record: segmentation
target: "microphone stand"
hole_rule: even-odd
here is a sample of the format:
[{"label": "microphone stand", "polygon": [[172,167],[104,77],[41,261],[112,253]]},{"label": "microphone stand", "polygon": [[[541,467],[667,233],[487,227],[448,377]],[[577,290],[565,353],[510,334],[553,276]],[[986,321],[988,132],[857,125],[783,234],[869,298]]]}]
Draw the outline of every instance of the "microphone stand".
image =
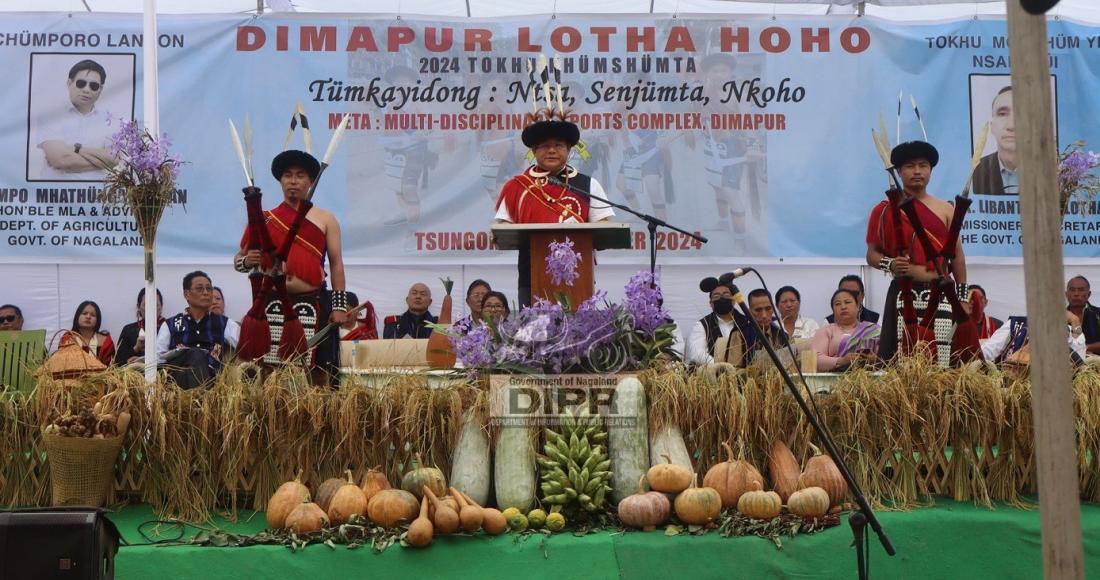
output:
[{"label": "microphone stand", "polygon": [[788,371],[780,361],[778,356],[763,330],[753,317],[740,293],[736,293],[734,298],[744,314],[748,318],[761,339],[762,344],[781,375],[786,385],[819,439],[838,468],[852,493],[859,511],[850,515],[849,522],[853,530],[857,552],[857,562],[860,580],[868,580],[869,568],[864,549],[864,527],[869,524],[878,537],[887,555],[894,556],[896,552],[882,528],[872,509],[849,468],[842,458],[834,442],[820,423],[816,415],[812,413],[800,391],[795,385]]},{"label": "microphone stand", "polygon": [[547,177],[549,182],[581,195],[590,200],[595,200],[638,217],[647,223],[650,254],[650,269],[652,280],[656,280],[655,271],[657,252],[656,235],[658,227],[664,227],[683,234],[703,244],[708,243],[707,238],[674,226],[659,218],[640,212],[622,204],[617,203],[591,193],[554,177]]}]

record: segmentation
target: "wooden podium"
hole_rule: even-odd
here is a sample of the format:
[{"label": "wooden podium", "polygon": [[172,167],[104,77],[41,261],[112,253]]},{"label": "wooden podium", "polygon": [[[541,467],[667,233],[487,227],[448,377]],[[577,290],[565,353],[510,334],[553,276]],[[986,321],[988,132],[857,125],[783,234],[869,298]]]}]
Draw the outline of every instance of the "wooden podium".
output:
[{"label": "wooden podium", "polygon": [[[492,229],[498,248],[502,250],[528,250],[530,255],[531,296],[533,301],[541,297],[553,301],[558,293],[567,295],[573,308],[594,295],[594,275],[595,251],[607,249],[627,249],[631,247],[630,230],[627,224],[603,222],[593,223],[494,224]],[[546,270],[546,258],[549,252],[549,244],[553,241],[564,241],[566,237],[573,241],[574,250],[582,255],[578,269],[579,276],[572,286],[555,285]]]}]

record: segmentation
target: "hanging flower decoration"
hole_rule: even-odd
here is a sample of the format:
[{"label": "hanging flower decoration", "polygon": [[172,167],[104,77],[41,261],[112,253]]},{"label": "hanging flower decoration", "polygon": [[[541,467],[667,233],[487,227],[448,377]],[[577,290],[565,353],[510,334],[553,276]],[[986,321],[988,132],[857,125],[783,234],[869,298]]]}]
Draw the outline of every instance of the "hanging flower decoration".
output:
[{"label": "hanging flower decoration", "polygon": [[1100,179],[1094,171],[1100,164],[1100,155],[1092,151],[1084,151],[1084,141],[1074,141],[1060,155],[1059,172],[1060,200],[1063,215],[1073,208],[1074,212],[1083,215],[1090,213],[1090,206],[1100,191]]}]

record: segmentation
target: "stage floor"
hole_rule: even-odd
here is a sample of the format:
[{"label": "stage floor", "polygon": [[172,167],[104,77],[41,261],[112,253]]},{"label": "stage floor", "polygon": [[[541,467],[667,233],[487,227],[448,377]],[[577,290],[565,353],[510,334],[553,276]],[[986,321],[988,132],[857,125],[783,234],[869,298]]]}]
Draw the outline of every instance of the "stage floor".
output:
[{"label": "stage floor", "polygon": [[[846,517],[842,524],[812,535],[784,538],[781,551],[766,539],[754,537],[723,538],[715,532],[700,536],[667,536],[662,532],[601,533],[578,537],[566,533],[548,537],[536,534],[525,539],[512,536],[439,537],[425,550],[405,549],[396,544],[379,555],[367,547],[354,550],[315,544],[299,552],[272,545],[231,548],[133,545],[121,547],[116,564],[117,579],[171,578],[204,580],[278,578],[424,578],[433,577],[483,579],[508,577],[566,579],[652,578],[666,580],[682,578],[855,578],[856,564]],[[874,536],[871,543],[871,577],[893,579],[960,578],[1036,579],[1042,577],[1039,513],[1000,506],[992,511],[964,503],[940,499],[936,506],[909,512],[880,512],[880,519],[899,554],[888,558]],[[1100,573],[1100,505],[1082,505],[1082,520],[1087,574]],[[138,526],[154,517],[148,506],[131,506],[109,516],[131,544],[146,542],[138,533]],[[216,521],[227,531],[254,534],[266,526],[262,512],[247,522],[247,511],[239,523]]]}]

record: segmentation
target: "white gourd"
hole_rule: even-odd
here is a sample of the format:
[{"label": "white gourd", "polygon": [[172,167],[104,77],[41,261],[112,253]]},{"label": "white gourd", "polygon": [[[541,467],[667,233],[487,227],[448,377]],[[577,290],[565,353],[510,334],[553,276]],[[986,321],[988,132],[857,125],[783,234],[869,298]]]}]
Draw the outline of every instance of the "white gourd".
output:
[{"label": "white gourd", "polygon": [[463,414],[460,426],[460,432],[453,456],[452,469],[449,480],[452,486],[468,495],[480,505],[486,505],[489,499],[492,471],[489,439],[479,415],[472,409],[467,409]]},{"label": "white gourd", "polygon": [[650,466],[647,411],[644,387],[636,377],[627,377],[620,380],[612,398],[614,407],[619,415],[625,418],[636,418],[632,426],[623,425],[608,430],[609,454],[611,460],[613,501],[616,505],[625,498],[637,491],[638,482],[646,473]]}]

